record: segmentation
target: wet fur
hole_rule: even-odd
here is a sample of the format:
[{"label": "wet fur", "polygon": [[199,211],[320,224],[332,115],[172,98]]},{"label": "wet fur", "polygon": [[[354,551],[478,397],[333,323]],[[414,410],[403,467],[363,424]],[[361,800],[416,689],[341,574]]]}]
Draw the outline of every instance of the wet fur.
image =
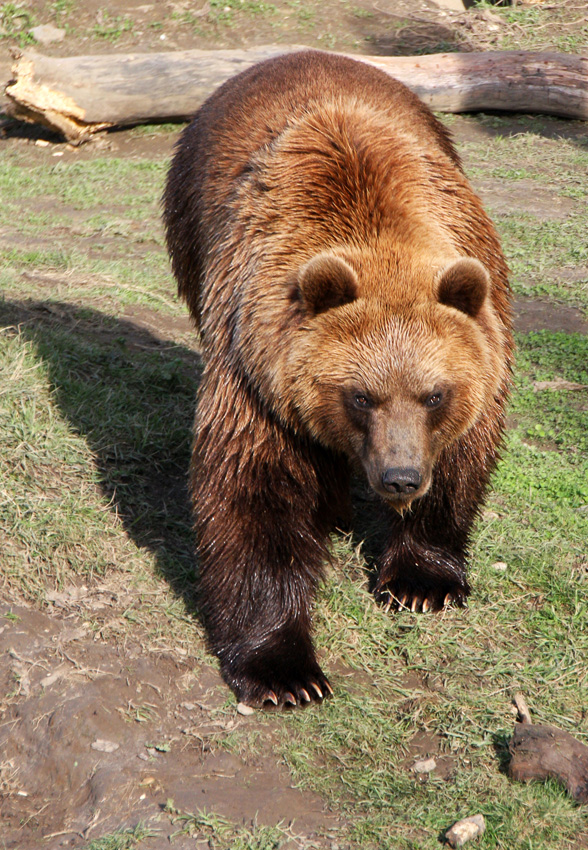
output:
[{"label": "wet fur", "polygon": [[[417,427],[419,451],[430,453],[431,483],[427,493],[400,512],[382,498],[378,509],[389,532],[375,591],[377,598],[440,609],[448,596],[459,604],[467,597],[466,560],[469,536],[500,448],[512,350],[506,265],[494,229],[465,178],[446,130],[407,88],[369,66],[329,54],[303,52],[262,63],[226,83],[201,108],[178,145],[165,192],[165,225],[174,274],[201,332],[205,369],[198,397],[191,481],[201,574],[200,593],[209,639],[227,682],[245,703],[302,703],[328,693],[328,683],[316,661],[310,635],[312,602],[327,554],[327,535],[348,512],[349,469],[361,466],[356,445],[361,428],[344,425],[346,413],[333,365],[340,362],[342,381],[356,362],[389,404],[409,366],[411,345],[423,353],[413,369],[424,388],[433,381],[445,337],[451,345],[447,368],[461,380],[459,397],[428,448],[430,425]],[[452,302],[452,273],[443,274],[461,257],[475,258],[488,272],[489,297],[479,306],[474,295],[460,289],[466,305]],[[306,265],[323,253],[340,261],[338,282],[327,293],[315,279],[303,282]],[[420,410],[412,402],[417,425]]]}]

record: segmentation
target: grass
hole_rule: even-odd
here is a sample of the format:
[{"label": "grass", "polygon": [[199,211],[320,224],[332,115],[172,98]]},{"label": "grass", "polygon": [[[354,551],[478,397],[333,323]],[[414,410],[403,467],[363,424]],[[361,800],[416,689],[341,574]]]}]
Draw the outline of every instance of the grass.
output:
[{"label": "grass", "polygon": [[84,850],[132,850],[140,843],[146,839],[156,837],[157,833],[139,824],[136,828],[121,830],[116,832],[91,841],[85,845]]},{"label": "grass", "polygon": [[236,28],[237,24],[260,18],[270,19],[276,12],[276,5],[262,0],[209,0],[203,11],[196,13],[189,11],[180,12],[175,10],[171,13],[171,19],[177,23],[191,26],[195,34],[206,36],[206,30],[215,31],[218,27]]},{"label": "grass", "polygon": [[[483,812],[488,828],[476,847],[509,850],[568,850],[588,845],[588,815],[554,783],[521,785],[506,778],[507,744],[513,729],[512,693],[524,691],[536,721],[556,724],[588,743],[588,559],[588,411],[585,392],[563,388],[537,389],[537,382],[557,380],[588,385],[588,342],[583,335],[542,330],[520,336],[511,430],[472,548],[471,575],[474,591],[469,608],[436,616],[383,613],[370,598],[361,540],[348,536],[333,539],[335,566],[321,591],[315,618],[318,647],[337,696],[319,709],[256,717],[231,732],[219,731],[214,744],[253,760],[262,739],[270,735],[296,784],[323,797],[340,824],[329,839],[345,848],[432,850],[455,819]],[[146,644],[187,648],[196,666],[207,660],[189,589],[194,581],[193,545],[185,483],[193,406],[200,366],[194,345],[163,328],[184,315],[173,294],[158,217],[165,163],[160,160],[90,159],[53,168],[31,164],[25,155],[4,152],[0,163],[4,199],[0,221],[5,236],[0,277],[0,536],[3,590],[7,598],[42,605],[47,591],[82,582],[118,581],[132,588],[138,600],[115,628],[145,635]],[[574,188],[566,219],[534,216],[532,191],[527,212],[497,216],[518,291],[586,310],[587,150],[583,144],[543,137],[533,122],[519,122],[520,135],[510,136],[496,119],[481,119],[489,138],[464,145],[463,154],[479,178],[514,187],[522,180],[560,194]],[[238,825],[211,811],[178,811],[170,801],[167,812],[179,832],[218,847],[269,850],[297,840],[284,826]],[[119,850],[142,841],[137,832],[114,834],[92,842],[87,850]],[[434,755],[439,767],[426,779],[417,778],[409,766],[423,755]],[[146,722],[151,716],[148,702],[129,706],[129,721]],[[128,319],[130,309],[142,310],[152,325],[139,328]],[[112,630],[96,624],[96,639],[108,640]]]},{"label": "grass", "polygon": [[[8,156],[0,164],[0,181],[5,188],[6,202],[0,211],[0,225],[5,228],[4,248],[0,249],[0,264],[5,278],[10,278],[12,292],[43,297],[47,294],[47,273],[52,272],[75,271],[75,279],[67,286],[67,297],[79,300],[87,298],[87,280],[93,279],[92,295],[113,299],[121,310],[125,305],[141,304],[162,306],[169,312],[179,316],[182,311],[172,295],[174,287],[163,248],[163,237],[159,214],[159,203],[165,166],[161,161],[108,160],[99,159],[86,163],[61,164],[50,167],[23,168],[18,159]],[[24,221],[14,226],[23,208],[28,211]],[[117,198],[115,206],[104,201],[107,197]],[[21,242],[24,234],[27,238],[26,245]],[[14,247],[9,247],[12,236]]]},{"label": "grass", "polygon": [[201,842],[206,841],[208,846],[214,850],[279,850],[292,836],[292,831],[279,825],[271,827],[259,826],[256,821],[250,826],[238,826],[226,818],[202,809],[195,813],[183,812],[176,809],[172,800],[168,800],[165,809],[174,825],[179,828],[170,836],[172,844],[175,837],[185,835]]},{"label": "grass", "polygon": [[263,0],[209,0],[210,11],[208,17],[210,22],[233,25],[235,13],[255,16],[260,15],[266,15],[275,13],[276,9],[275,5],[272,3],[263,2]]},{"label": "grass", "polygon": [[132,31],[134,27],[134,23],[131,18],[125,15],[113,15],[106,11],[102,11],[100,21],[94,25],[93,34],[98,37],[116,43],[124,34]]},{"label": "grass", "polygon": [[[588,310],[588,209],[585,200],[588,195],[588,146],[584,139],[568,140],[551,138],[536,131],[528,120],[521,122],[526,131],[503,135],[499,132],[508,124],[504,119],[493,117],[482,120],[495,131],[487,143],[470,142],[464,145],[463,153],[468,172],[473,178],[498,179],[508,184],[523,180],[570,200],[570,210],[563,219],[551,217],[549,208],[544,203],[538,211],[533,195],[533,188],[529,188],[528,208],[523,211],[494,215],[511,268],[513,290],[518,295],[533,297],[552,297],[584,310]],[[548,131],[556,125],[548,119],[543,119],[539,125]]]},{"label": "grass", "polygon": [[76,0],[54,0],[50,7],[52,13],[58,26],[63,25],[67,28],[68,24],[67,21],[67,17],[71,14],[75,7]]},{"label": "grass", "polygon": [[0,5],[0,40],[8,40],[15,41],[22,47],[36,43],[34,37],[30,34],[29,30],[35,23],[33,14],[26,8],[26,4],[8,2]]},{"label": "grass", "polygon": [[476,9],[488,12],[502,22],[493,38],[492,49],[509,50],[549,50],[574,53],[582,53],[588,37],[588,21],[582,13],[583,7],[565,0],[546,9],[539,4],[517,6],[513,4],[497,5],[489,0],[477,0]]}]

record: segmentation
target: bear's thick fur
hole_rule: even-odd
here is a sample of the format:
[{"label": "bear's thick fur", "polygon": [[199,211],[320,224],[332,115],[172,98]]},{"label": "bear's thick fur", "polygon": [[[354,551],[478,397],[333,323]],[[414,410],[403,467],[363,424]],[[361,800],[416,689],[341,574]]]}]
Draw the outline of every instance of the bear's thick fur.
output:
[{"label": "bear's thick fur", "polygon": [[349,471],[362,471],[374,492],[387,538],[375,589],[377,600],[416,610],[440,609],[451,601],[460,605],[469,592],[465,562],[468,540],[501,444],[512,347],[507,270],[495,231],[463,174],[446,130],[410,90],[369,65],[321,52],[300,52],[264,62],[229,80],[207,100],[183,134],[171,167],[164,199],[168,246],[179,288],[200,328],[205,368],[198,398],[191,479],[200,569],[200,597],[211,647],[219,658],[223,675],[240,700],[252,704],[296,704],[321,699],[332,690],[315,657],[311,639],[311,605],[327,554],[327,536],[348,510]]}]

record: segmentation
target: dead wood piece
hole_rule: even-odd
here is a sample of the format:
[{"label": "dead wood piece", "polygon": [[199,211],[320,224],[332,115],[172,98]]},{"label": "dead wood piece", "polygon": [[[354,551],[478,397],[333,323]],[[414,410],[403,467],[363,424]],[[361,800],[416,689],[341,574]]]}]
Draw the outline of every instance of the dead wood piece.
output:
[{"label": "dead wood piece", "polygon": [[[114,126],[190,118],[208,95],[225,80],[261,60],[300,48],[271,46],[240,50],[197,50],[144,54],[115,54],[58,58],[42,56],[32,50],[21,56],[12,68],[13,78],[6,88],[9,113],[17,119],[44,124],[61,133],[70,141],[78,143],[97,131]],[[483,110],[541,113],[588,120],[588,57],[519,51],[452,54],[405,57],[353,56],[383,70],[406,84],[434,110],[445,112],[473,112]]]},{"label": "dead wood piece", "polygon": [[520,723],[515,726],[514,734],[509,747],[511,758],[508,774],[515,780],[526,782],[534,780],[544,780],[550,777],[559,780],[574,799],[582,803],[588,803],[588,747],[577,740],[567,732],[555,727]]},{"label": "dead wood piece", "polygon": [[524,723],[532,724],[531,714],[524,696],[522,693],[516,693],[513,698],[513,701],[517,709],[521,722]]}]

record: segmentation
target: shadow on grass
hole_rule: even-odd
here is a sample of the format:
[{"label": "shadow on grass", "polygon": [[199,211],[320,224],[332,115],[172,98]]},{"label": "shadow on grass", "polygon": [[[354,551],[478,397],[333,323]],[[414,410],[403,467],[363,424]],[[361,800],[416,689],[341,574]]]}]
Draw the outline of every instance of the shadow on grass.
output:
[{"label": "shadow on grass", "polygon": [[72,430],[84,437],[95,459],[102,491],[122,520],[125,530],[137,545],[154,552],[158,569],[176,593],[184,597],[190,611],[197,614],[195,591],[196,569],[187,482],[195,395],[201,371],[201,362],[197,352],[158,337],[129,320],[115,319],[95,310],[52,301],[0,302],[0,321],[2,326],[16,326],[33,345],[45,365],[56,402]]},{"label": "shadow on grass", "polygon": [[492,744],[498,763],[499,772],[505,775],[508,775],[508,769],[510,764],[511,758],[509,747],[512,736],[512,732],[500,731],[502,732],[497,732],[492,735]]}]

